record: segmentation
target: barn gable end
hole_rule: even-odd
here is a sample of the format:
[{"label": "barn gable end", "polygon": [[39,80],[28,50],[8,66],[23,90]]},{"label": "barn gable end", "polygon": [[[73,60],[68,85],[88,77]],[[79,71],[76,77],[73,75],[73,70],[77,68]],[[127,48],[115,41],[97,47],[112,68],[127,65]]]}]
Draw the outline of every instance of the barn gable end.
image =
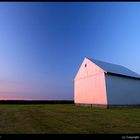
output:
[{"label": "barn gable end", "polygon": [[76,76],[75,75],[74,84],[74,100],[76,104],[97,104],[106,105],[107,103],[106,94],[105,81],[104,72],[106,72],[91,61],[88,59],[86,57],[81,65],[79,70]]}]

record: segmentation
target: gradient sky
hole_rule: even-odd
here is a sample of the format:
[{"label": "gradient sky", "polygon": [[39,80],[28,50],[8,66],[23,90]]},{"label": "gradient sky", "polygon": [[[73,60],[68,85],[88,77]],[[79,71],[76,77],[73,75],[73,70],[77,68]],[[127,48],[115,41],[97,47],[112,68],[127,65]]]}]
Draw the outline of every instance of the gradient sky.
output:
[{"label": "gradient sky", "polygon": [[56,99],[60,100],[67,99],[73,99],[73,80],[85,56],[125,66],[140,74],[140,2],[89,2],[33,2],[0,2],[0,99]]}]

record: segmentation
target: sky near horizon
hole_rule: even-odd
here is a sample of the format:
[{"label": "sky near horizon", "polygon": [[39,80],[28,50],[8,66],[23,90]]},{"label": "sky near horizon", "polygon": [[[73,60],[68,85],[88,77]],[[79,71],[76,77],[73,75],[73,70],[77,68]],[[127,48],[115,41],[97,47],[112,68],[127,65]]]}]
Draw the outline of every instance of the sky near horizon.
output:
[{"label": "sky near horizon", "polygon": [[85,56],[116,64],[122,65],[140,74],[140,2],[63,2],[0,2],[0,99],[38,99],[45,100],[49,99],[62,100],[69,100],[73,99],[73,80]]}]

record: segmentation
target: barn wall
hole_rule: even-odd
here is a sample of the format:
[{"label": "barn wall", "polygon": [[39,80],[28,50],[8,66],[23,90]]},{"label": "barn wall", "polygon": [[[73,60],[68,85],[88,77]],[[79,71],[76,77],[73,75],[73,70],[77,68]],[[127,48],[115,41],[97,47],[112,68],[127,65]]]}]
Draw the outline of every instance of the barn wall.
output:
[{"label": "barn wall", "polygon": [[[74,102],[78,104],[78,103],[85,104],[107,104],[106,99],[106,93],[105,82],[104,71],[97,66],[93,63],[87,59],[85,59],[82,64],[78,72],[74,81]],[[85,64],[87,65],[85,68]]]},{"label": "barn wall", "polygon": [[106,74],[108,75],[105,75],[106,83],[107,96],[108,104],[111,105],[127,105],[140,104],[140,80],[129,78],[122,77],[110,75]]}]

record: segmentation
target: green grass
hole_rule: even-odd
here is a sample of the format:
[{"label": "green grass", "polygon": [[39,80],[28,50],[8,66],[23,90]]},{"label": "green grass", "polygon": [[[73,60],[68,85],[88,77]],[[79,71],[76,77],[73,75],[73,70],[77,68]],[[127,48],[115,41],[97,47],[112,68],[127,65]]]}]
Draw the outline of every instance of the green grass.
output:
[{"label": "green grass", "polygon": [[13,133],[20,134],[39,133],[37,134],[46,133],[44,134],[53,133],[61,134],[66,133],[78,133],[76,134],[85,133],[83,134],[91,133],[95,134],[100,133],[110,134],[111,133],[121,133],[119,134],[126,133],[130,134],[133,133],[140,133],[140,110],[139,108],[123,109],[104,109],[98,108],[84,107],[76,106],[72,104],[47,104],[43,105],[0,105],[0,133],[9,134]]}]

